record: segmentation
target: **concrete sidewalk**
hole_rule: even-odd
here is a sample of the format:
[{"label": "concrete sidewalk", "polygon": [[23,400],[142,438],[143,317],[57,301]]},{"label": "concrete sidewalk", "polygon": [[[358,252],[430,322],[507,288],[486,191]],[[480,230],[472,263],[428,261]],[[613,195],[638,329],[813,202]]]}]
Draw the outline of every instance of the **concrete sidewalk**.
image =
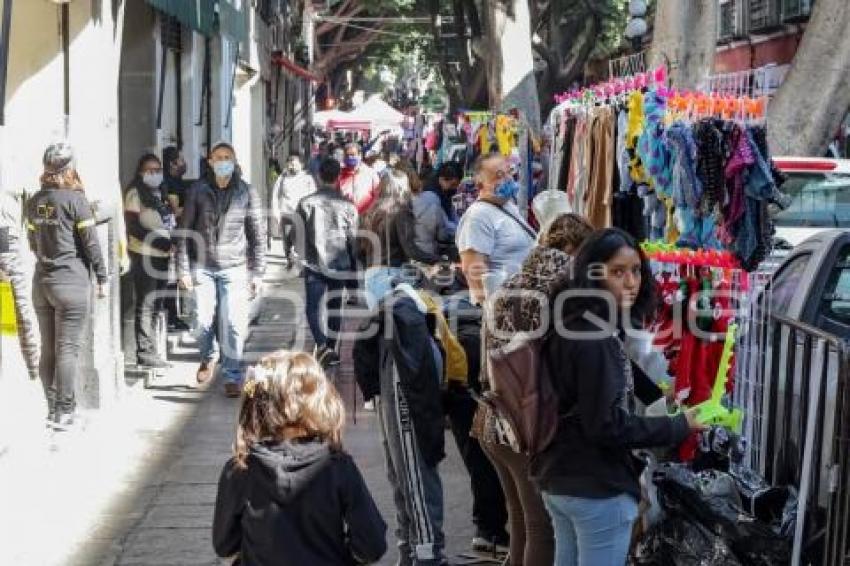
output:
[{"label": "concrete sidewalk", "polygon": [[[4,544],[3,563],[31,566],[66,564],[91,566],[108,565],[183,565],[228,563],[215,557],[211,544],[211,526],[219,471],[231,452],[238,402],[222,396],[218,382],[203,390],[194,386],[195,356],[183,353],[173,369],[149,389],[136,388],[113,414],[100,415],[83,435],[65,439],[51,450],[49,443],[35,444],[0,457],[0,533],[12,544]],[[338,377],[341,392],[351,412],[345,438],[346,449],[355,457],[390,528],[387,539],[391,549],[381,564],[395,564],[393,503],[374,414],[365,413],[349,367],[343,366]],[[310,343],[302,306],[303,286],[301,279],[276,277],[260,306],[245,349],[252,358],[278,348],[308,347]],[[441,467],[446,503],[445,531],[450,556],[468,549],[473,534],[469,480],[451,438],[447,434],[448,457]]]}]

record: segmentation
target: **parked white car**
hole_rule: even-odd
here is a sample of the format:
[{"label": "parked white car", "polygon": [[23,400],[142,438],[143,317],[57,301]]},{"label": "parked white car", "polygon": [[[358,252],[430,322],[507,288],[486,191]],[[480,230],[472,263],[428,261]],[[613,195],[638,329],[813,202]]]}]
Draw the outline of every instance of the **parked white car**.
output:
[{"label": "parked white car", "polygon": [[776,243],[778,247],[788,249],[800,244],[810,237],[826,229],[835,228],[850,228],[850,160],[841,159],[790,157],[777,157],[773,159],[777,166],[788,178],[781,190],[792,198],[790,207],[774,215],[776,227]]}]

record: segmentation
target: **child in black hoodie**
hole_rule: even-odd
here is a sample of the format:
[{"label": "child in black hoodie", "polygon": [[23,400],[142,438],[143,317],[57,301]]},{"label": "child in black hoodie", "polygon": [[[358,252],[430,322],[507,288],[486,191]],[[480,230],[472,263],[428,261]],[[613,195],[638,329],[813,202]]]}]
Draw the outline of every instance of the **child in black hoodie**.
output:
[{"label": "child in black hoodie", "polygon": [[224,467],[219,484],[213,528],[213,542],[216,553],[223,558],[238,554],[241,566],[325,566],[350,565],[377,562],[386,552],[386,526],[353,459],[341,449],[341,433],[345,417],[344,408],[339,396],[313,357],[305,353],[278,352],[263,359],[258,366],[249,370],[241,407],[233,458]]}]

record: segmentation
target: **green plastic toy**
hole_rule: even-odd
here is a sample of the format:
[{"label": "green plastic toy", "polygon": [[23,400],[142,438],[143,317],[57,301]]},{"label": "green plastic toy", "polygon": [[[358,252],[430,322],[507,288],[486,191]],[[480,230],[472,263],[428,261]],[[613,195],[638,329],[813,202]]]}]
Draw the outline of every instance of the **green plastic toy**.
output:
[{"label": "green plastic toy", "polygon": [[733,323],[728,326],[720,362],[710,398],[697,406],[699,422],[707,426],[719,425],[740,434],[742,424],[743,414],[740,409],[729,409],[723,405],[722,401],[725,391],[734,348],[737,329],[737,325]]}]

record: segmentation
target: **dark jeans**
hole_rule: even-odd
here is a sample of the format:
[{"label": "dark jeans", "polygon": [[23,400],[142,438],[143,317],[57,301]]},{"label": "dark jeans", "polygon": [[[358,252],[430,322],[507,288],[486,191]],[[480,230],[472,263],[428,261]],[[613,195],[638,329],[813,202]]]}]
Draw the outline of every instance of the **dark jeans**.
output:
[{"label": "dark jeans", "polygon": [[296,251],[296,227],[291,214],[283,214],[279,221],[280,230],[285,258],[291,259]]},{"label": "dark jeans", "polygon": [[[337,336],[341,327],[342,290],[346,287],[344,280],[327,277],[307,268],[304,273],[306,301],[306,318],[316,345],[334,348]],[[325,334],[321,316],[323,305],[326,309],[327,329],[330,337]]]},{"label": "dark jeans", "polygon": [[156,338],[154,330],[154,318],[162,309],[163,302],[162,295],[168,280],[169,257],[146,256],[130,252],[129,256],[131,261],[131,276],[133,284],[135,299],[135,319],[136,355],[138,363],[143,363],[157,356],[156,345]]},{"label": "dark jeans", "polygon": [[[498,475],[491,462],[484,453],[478,440],[470,436],[471,428],[477,405],[469,390],[462,388],[450,388],[444,399],[444,406],[450,420],[452,432],[465,466],[470,476],[473,500],[473,520],[479,535],[492,539],[497,538],[500,543],[505,542],[507,517],[506,503]],[[481,309],[463,299],[447,305],[447,317],[457,328],[457,337],[467,355],[469,375],[469,388],[480,395],[481,347]]]},{"label": "dark jeans", "polygon": [[37,274],[33,283],[33,303],[38,319],[41,338],[41,354],[39,370],[50,413],[68,414],[75,410],[75,385],[79,369],[79,358],[90,314],[90,306],[91,284],[87,281],[78,284],[70,283],[59,284],[42,282]]},{"label": "dark jeans", "polygon": [[459,388],[450,388],[444,398],[444,406],[450,420],[452,432],[464,464],[470,476],[473,503],[472,518],[476,528],[476,536],[482,536],[491,540],[495,538],[500,544],[506,542],[507,536],[505,529],[507,521],[507,513],[505,500],[498,474],[482,449],[478,440],[470,436],[474,414],[477,409],[477,404],[467,390]]}]

